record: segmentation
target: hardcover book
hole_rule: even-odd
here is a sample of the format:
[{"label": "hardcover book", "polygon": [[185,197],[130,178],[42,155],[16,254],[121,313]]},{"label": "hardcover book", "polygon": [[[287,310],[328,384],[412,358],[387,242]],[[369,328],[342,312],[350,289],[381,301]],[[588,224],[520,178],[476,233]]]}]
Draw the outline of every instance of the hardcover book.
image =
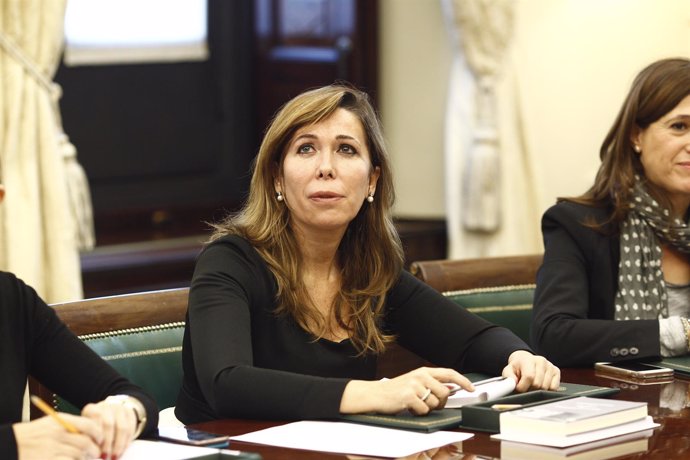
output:
[{"label": "hardcover book", "polygon": [[643,419],[647,416],[647,402],[640,402],[594,398],[580,396],[506,412],[500,415],[500,434],[519,434],[517,433],[563,436],[567,436],[619,425]]},{"label": "hardcover book", "polygon": [[495,434],[490,437],[493,439],[528,444],[565,448],[573,446],[587,444],[601,440],[608,439],[626,434],[651,430],[660,425],[653,421],[652,416],[648,416],[643,419],[621,424],[567,436],[549,435],[537,433],[516,432],[509,434]]},{"label": "hardcover book", "polygon": [[501,459],[509,460],[514,459],[547,460],[600,460],[615,458],[626,455],[631,455],[648,451],[648,438],[653,434],[653,430],[646,430],[563,448],[545,446],[508,441],[501,441]]}]

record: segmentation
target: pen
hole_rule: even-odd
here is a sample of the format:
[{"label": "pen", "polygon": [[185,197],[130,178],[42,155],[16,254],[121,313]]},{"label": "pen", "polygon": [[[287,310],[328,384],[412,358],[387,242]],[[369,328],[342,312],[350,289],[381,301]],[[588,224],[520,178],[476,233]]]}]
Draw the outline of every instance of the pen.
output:
[{"label": "pen", "polygon": [[67,430],[72,433],[79,433],[79,430],[73,425],[59,416],[55,410],[36,395],[31,395],[30,399],[33,404],[39,409],[47,415],[51,417],[55,420]]},{"label": "pen", "polygon": [[[475,392],[477,386],[479,386],[490,383],[504,380],[506,377],[498,376],[500,377],[495,377],[483,380],[476,381],[471,383],[475,388]],[[453,395],[463,389],[459,385],[451,383],[444,384],[450,389],[449,397]]]},{"label": "pen", "polygon": [[235,457],[239,460],[262,460],[262,456],[259,453],[242,451],[225,449],[223,449],[219,452],[225,456]]},{"label": "pen", "polygon": [[[479,386],[490,383],[504,380],[506,378],[499,375],[499,377],[495,377],[477,381],[472,383],[476,390],[477,386]],[[450,390],[449,396],[453,395],[463,389],[459,385],[453,384],[445,384]]]},{"label": "pen", "polygon": [[495,377],[483,380],[480,380],[472,383],[474,386],[481,385],[497,381],[501,381],[505,379],[507,377],[497,376],[499,377]]},{"label": "pen", "polygon": [[495,404],[491,406],[491,409],[496,410],[507,410],[514,409],[522,407],[522,404]]}]

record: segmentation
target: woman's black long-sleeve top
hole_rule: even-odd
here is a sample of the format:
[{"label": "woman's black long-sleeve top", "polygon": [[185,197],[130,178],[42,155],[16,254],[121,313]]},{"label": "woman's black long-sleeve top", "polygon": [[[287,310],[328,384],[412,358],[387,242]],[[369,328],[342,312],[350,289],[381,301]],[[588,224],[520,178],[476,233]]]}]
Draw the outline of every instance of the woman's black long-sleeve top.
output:
[{"label": "woman's black long-sleeve top", "polygon": [[[337,417],[344,388],[351,379],[374,380],[376,371],[376,356],[357,357],[357,352],[348,339],[338,343],[322,339],[317,341],[288,317],[275,315],[277,284],[265,262],[249,243],[242,238],[229,236],[210,244],[198,259],[191,286],[188,316],[183,345],[183,386],[177,401],[176,416],[186,424],[221,418],[306,419]],[[402,272],[397,283],[387,294],[382,328],[396,335],[400,344],[435,364],[460,370],[500,374],[511,352],[529,347],[509,331],[493,325],[463,309],[408,273]]]},{"label": "woman's black long-sleeve top", "polygon": [[21,421],[24,394],[27,377],[32,376],[66,400],[80,408],[87,404],[101,401],[110,395],[123,394],[131,395],[141,401],[147,411],[147,423],[143,434],[149,433],[156,428],[158,421],[158,409],[154,400],[140,388],[121,376],[69,330],[56,315],[54,310],[43,302],[34,290],[10,273],[0,272],[0,446],[3,458],[13,459],[17,457],[17,449],[12,424]]}]

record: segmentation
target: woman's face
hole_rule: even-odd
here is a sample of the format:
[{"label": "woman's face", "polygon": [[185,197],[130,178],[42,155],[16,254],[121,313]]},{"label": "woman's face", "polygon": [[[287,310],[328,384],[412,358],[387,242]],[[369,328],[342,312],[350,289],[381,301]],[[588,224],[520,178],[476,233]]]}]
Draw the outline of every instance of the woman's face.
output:
[{"label": "woman's face", "polygon": [[673,204],[675,215],[682,216],[690,204],[690,95],[688,95],[672,110],[644,129],[639,130],[633,137],[633,144],[640,149],[640,158],[647,179],[658,187],[665,191]]},{"label": "woman's face", "polygon": [[281,170],[275,180],[275,189],[283,194],[284,202],[291,214],[292,225],[304,231],[315,231],[344,232],[348,224],[356,216],[368,195],[374,192],[380,169],[372,166],[365,133],[361,123],[355,115],[344,109],[337,109],[331,116],[318,123],[306,126],[296,131],[287,145]]}]

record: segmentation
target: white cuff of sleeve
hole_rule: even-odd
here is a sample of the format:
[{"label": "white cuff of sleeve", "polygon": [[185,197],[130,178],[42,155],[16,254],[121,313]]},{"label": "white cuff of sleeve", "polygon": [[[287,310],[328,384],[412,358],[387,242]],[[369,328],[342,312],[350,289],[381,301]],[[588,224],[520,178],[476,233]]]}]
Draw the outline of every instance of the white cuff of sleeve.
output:
[{"label": "white cuff of sleeve", "polygon": [[673,316],[668,318],[659,319],[660,335],[660,342],[661,356],[666,357],[677,356],[687,354],[688,350],[688,341],[685,329],[680,317],[676,316]]}]

